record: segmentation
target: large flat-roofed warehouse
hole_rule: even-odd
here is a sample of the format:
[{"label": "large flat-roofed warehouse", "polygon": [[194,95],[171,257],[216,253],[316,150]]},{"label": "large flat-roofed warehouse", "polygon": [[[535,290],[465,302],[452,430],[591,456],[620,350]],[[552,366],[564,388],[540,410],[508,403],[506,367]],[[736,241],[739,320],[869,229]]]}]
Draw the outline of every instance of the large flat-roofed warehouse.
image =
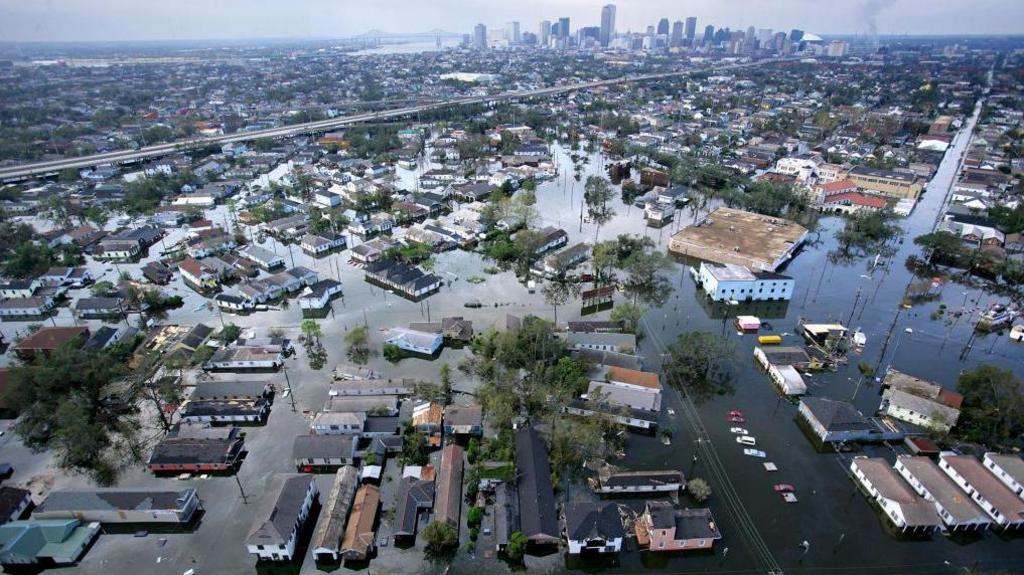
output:
[{"label": "large flat-roofed warehouse", "polygon": [[712,262],[745,266],[753,270],[774,271],[784,264],[805,239],[808,232],[806,228],[787,220],[720,206],[696,225],[681,230],[674,235],[669,244],[669,252]]}]

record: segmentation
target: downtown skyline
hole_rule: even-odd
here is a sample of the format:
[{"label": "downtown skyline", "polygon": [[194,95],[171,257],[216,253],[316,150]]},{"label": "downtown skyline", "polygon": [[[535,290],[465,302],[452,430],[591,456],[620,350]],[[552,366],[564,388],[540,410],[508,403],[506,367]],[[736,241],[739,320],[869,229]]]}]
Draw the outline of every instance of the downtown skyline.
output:
[{"label": "downtown skyline", "polygon": [[[36,4],[0,0],[0,38],[7,42],[298,38],[343,38],[374,30],[410,33],[438,29],[456,33],[469,33],[478,22],[496,30],[512,22],[520,22],[523,31],[535,31],[541,21],[569,17],[574,30],[584,26],[601,27],[603,2],[564,0],[560,2],[525,1],[512,6],[492,6],[473,0],[444,0],[427,5],[401,0],[386,1],[366,6],[345,1],[311,0],[291,4],[275,0],[207,2],[185,0],[171,4],[114,0],[57,0]],[[655,0],[642,3],[617,2],[614,18],[616,32],[642,32],[665,17],[671,22],[697,17],[699,31],[706,24],[740,30],[753,26],[778,29],[801,28],[818,34],[855,35],[876,31],[883,35],[1024,34],[1024,3],[1007,0],[983,0],[969,4],[945,0],[860,0],[827,6],[807,0],[780,0],[771,3],[771,10],[760,0],[695,1],[684,4]]]}]

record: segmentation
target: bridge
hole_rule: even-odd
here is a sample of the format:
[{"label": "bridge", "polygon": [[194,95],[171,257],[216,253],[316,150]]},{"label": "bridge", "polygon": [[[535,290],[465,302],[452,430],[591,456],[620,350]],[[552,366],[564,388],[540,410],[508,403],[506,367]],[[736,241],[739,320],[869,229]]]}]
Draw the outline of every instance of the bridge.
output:
[{"label": "bridge", "polygon": [[335,118],[298,124],[216,136],[196,137],[175,142],[148,146],[133,150],[122,150],[71,158],[32,163],[0,168],[0,182],[16,182],[35,177],[52,177],[67,169],[81,169],[110,164],[130,164],[199,148],[271,138],[289,138],[302,135],[322,133],[348,125],[409,117],[419,113],[450,107],[482,104],[492,106],[503,102],[527,100],[607,86],[688,76],[709,72],[725,72],[790,60],[794,58],[781,59],[767,59],[754,62],[713,65],[690,70],[639,75],[606,80],[579,83],[525,91],[509,91],[494,95],[467,97],[401,107],[379,111],[367,112]]}]

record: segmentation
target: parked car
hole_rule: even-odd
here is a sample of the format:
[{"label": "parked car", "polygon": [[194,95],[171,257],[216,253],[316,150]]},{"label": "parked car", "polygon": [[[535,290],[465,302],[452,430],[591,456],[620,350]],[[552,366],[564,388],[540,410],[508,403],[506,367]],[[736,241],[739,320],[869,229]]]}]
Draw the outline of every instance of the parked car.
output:
[{"label": "parked car", "polygon": [[748,448],[743,450],[744,454],[749,456],[761,458],[765,458],[767,454],[763,451],[758,450],[754,449]]},{"label": "parked car", "polygon": [[745,428],[739,427],[734,427],[730,428],[731,433],[741,435],[747,435],[750,433]]},{"label": "parked car", "polygon": [[741,416],[730,416],[727,418],[729,422],[735,423],[744,423],[747,421]]},{"label": "parked car", "polygon": [[752,446],[756,445],[756,440],[754,437],[747,435],[736,437],[736,442],[745,445]]},{"label": "parked car", "polygon": [[789,493],[795,491],[795,487],[793,485],[789,484],[780,483],[773,486],[773,491],[780,493]]}]

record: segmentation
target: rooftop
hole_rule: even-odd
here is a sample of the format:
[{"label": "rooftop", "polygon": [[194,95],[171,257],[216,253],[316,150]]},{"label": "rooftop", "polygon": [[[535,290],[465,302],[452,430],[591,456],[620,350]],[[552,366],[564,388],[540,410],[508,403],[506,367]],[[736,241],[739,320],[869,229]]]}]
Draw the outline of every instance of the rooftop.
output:
[{"label": "rooftop", "polygon": [[714,262],[743,265],[756,269],[775,270],[776,262],[801,242],[807,233],[807,229],[793,222],[783,219],[720,206],[697,225],[685,228],[673,235],[669,245],[670,251],[683,255]]}]

